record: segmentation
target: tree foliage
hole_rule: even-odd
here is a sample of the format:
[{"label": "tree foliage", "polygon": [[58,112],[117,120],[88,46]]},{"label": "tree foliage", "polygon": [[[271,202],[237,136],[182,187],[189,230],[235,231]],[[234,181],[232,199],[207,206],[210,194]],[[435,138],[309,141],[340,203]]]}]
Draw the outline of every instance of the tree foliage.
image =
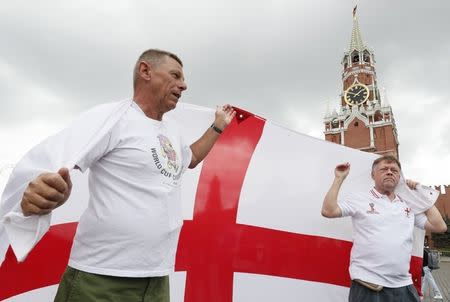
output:
[{"label": "tree foliage", "polygon": [[446,232],[441,234],[433,233],[432,234],[432,239],[436,248],[441,248],[450,249],[450,220],[448,216],[444,218],[444,220],[447,225],[447,230]]}]

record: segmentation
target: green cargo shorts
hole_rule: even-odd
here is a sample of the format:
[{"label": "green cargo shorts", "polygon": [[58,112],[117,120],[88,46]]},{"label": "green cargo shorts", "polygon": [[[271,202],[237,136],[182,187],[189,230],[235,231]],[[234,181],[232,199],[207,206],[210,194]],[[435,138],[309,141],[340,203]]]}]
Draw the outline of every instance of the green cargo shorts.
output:
[{"label": "green cargo shorts", "polygon": [[54,301],[57,302],[148,302],[170,302],[169,287],[169,276],[140,278],[118,277],[94,274],[85,272],[69,267],[68,267],[63,275]]}]

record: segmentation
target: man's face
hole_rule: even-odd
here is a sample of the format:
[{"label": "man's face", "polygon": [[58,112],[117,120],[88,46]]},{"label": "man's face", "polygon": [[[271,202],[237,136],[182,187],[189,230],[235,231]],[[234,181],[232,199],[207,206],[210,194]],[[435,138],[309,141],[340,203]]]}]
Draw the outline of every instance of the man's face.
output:
[{"label": "man's face", "polygon": [[175,108],[178,101],[181,96],[183,91],[187,89],[187,87],[184,81],[184,77],[182,67],[177,61],[169,57],[165,57],[161,63],[152,70],[152,89],[158,101],[157,105],[162,113],[167,112]]},{"label": "man's face", "polygon": [[375,188],[378,190],[392,192],[398,184],[400,177],[400,169],[398,165],[394,162],[390,162],[382,161],[375,166],[372,172],[372,177],[375,183]]}]

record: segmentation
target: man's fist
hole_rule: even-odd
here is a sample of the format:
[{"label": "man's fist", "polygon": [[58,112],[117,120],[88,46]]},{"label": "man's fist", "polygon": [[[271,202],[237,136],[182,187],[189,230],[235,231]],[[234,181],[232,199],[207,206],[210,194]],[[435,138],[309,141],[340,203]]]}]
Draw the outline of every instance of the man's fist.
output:
[{"label": "man's fist", "polygon": [[72,185],[69,172],[67,168],[62,168],[56,173],[42,173],[37,178],[30,182],[23,195],[21,204],[22,211],[25,216],[36,215],[41,215],[50,213],[52,210],[61,205],[69,198],[71,191]]},{"label": "man's fist", "polygon": [[345,179],[345,177],[349,174],[350,168],[350,163],[347,162],[347,163],[340,164],[336,166],[335,171],[335,177],[337,178],[341,178]]}]

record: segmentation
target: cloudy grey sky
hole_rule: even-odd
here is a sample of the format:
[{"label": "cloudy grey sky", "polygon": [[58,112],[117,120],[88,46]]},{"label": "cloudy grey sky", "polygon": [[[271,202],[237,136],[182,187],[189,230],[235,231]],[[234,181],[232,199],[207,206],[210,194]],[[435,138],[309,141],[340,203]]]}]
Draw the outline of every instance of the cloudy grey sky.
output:
[{"label": "cloudy grey sky", "polygon": [[[349,47],[352,25],[352,11],[355,1],[343,0],[207,0],[85,1],[33,1],[17,0],[2,3],[0,14],[0,142],[0,167],[17,161],[25,151],[48,135],[60,129],[79,113],[97,104],[126,98],[132,95],[132,69],[137,56],[146,48],[163,48],[177,53],[184,60],[188,89],[182,101],[210,107],[224,103],[229,103],[260,115],[279,124],[316,137],[323,138],[323,117],[327,102],[337,102],[342,86],[340,79],[342,54]],[[358,5],[359,22],[365,44],[375,51],[379,86],[386,88],[389,101],[393,108],[400,140],[400,155],[406,176],[430,184],[450,183],[450,104],[450,20],[448,16],[450,5],[448,0],[419,1],[359,0]]]}]

